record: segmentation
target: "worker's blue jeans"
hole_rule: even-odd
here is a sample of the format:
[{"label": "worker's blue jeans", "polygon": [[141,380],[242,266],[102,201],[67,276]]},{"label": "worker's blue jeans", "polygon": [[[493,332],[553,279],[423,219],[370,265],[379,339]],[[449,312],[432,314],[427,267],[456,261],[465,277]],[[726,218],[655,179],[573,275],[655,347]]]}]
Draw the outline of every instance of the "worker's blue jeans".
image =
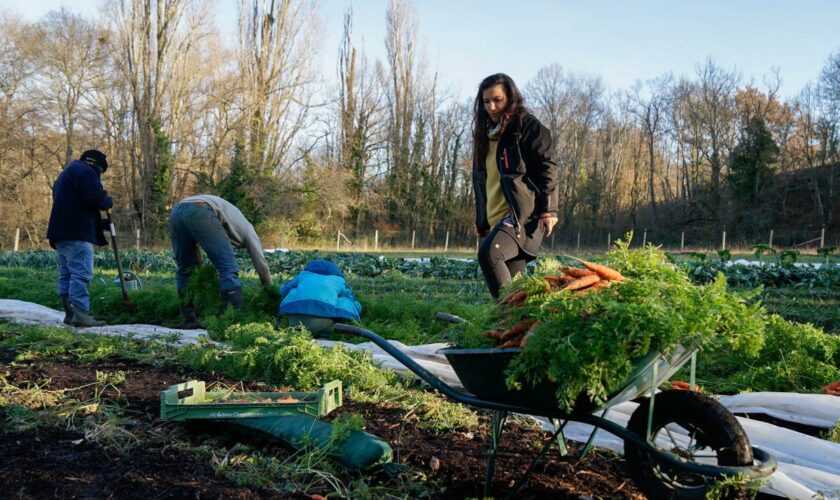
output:
[{"label": "worker's blue jeans", "polygon": [[58,270],[57,291],[59,295],[68,295],[71,302],[85,311],[89,311],[90,296],[87,287],[91,282],[93,275],[93,244],[86,241],[68,240],[55,242],[55,246],[57,253],[57,266]]},{"label": "worker's blue jeans", "polygon": [[242,286],[238,276],[239,269],[231,242],[220,220],[210,206],[202,202],[183,202],[176,205],[169,218],[169,231],[174,257],[177,263],[176,286],[179,293],[185,288],[189,277],[195,267],[200,264],[199,246],[205,251],[219,274],[220,282],[220,291],[225,292]]}]

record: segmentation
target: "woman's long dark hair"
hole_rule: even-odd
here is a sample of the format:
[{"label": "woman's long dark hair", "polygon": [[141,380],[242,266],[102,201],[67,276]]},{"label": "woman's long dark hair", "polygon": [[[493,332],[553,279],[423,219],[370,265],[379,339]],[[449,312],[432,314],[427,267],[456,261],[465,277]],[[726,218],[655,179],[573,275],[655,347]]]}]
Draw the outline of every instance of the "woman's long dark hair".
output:
[{"label": "woman's long dark hair", "polygon": [[503,131],[513,116],[522,116],[528,112],[524,102],[524,98],[512,78],[502,72],[487,77],[480,83],[474,103],[473,136],[473,155],[474,161],[482,161],[486,157],[489,146],[489,142],[487,134],[489,120],[489,116],[484,107],[483,94],[485,90],[498,84],[502,85],[506,95],[508,103],[507,108],[501,118]]}]

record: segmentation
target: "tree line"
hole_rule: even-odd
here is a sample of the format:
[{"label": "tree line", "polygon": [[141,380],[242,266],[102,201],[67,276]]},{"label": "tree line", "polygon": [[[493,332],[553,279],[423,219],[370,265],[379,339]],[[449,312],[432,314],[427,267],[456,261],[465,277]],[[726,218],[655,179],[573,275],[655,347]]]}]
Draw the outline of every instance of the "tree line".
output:
[{"label": "tree line", "polygon": [[[346,11],[339,47],[320,47],[315,3],[308,0],[243,0],[239,6],[235,40],[229,44],[213,21],[213,3],[206,0],[114,0],[93,20],[59,9],[32,23],[0,13],[0,212],[0,246],[8,246],[18,227],[29,246],[45,246],[46,223],[51,205],[51,186],[65,164],[93,146],[108,153],[110,168],[102,179],[132,229],[141,229],[146,245],[163,244],[168,211],[179,198],[201,191],[219,194],[237,205],[254,222],[266,246],[323,241],[341,231],[349,236],[370,232],[416,234],[420,242],[434,240],[449,231],[454,242],[474,242],[471,126],[473,102],[452,96],[441,82],[447,78],[429,70],[412,5],[403,0],[390,0],[383,17],[386,28],[384,60],[372,60],[354,43],[353,10]],[[803,179],[813,218],[829,228],[836,227],[840,84],[840,52],[828,56],[821,72],[793,98],[780,97],[781,76],[773,72],[760,83],[744,80],[735,68],[725,68],[711,59],[697,63],[693,75],[659,75],[625,89],[609,90],[599,76],[571,73],[552,60],[522,86],[527,105],[555,134],[555,158],[561,171],[559,235],[641,228],[677,231],[689,225],[719,232],[721,227],[760,231],[785,215],[796,178]],[[313,65],[315,50],[335,53],[336,74],[322,76]]]}]

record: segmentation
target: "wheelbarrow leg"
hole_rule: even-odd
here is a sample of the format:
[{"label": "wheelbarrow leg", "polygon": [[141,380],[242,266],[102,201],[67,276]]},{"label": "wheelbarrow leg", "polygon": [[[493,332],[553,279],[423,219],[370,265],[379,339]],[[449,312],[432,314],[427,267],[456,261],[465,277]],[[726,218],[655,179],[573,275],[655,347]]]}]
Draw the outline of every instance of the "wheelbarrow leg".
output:
[{"label": "wheelbarrow leg", "polygon": [[565,437],[563,433],[563,430],[568,422],[569,421],[562,421],[562,422],[558,419],[551,419],[551,421],[558,433],[556,436],[558,446],[561,456],[566,456],[569,454],[568,449],[565,442]]},{"label": "wheelbarrow leg", "polygon": [[[580,455],[579,460],[583,460],[591,451],[594,446],[594,441],[600,429],[599,427],[595,426],[592,431]],[[607,408],[601,413],[600,418],[605,419],[609,409]]]},{"label": "wheelbarrow leg", "polygon": [[488,453],[487,465],[483,495],[485,498],[489,496],[489,491],[493,481],[496,454],[496,450],[499,442],[508,413],[506,411],[496,410],[493,413],[493,420],[491,425],[490,446]]},{"label": "wheelbarrow leg", "polygon": [[[545,442],[538,455],[533,458],[523,474],[517,479],[512,489],[505,497],[506,500],[514,498],[520,490],[525,484],[533,470],[539,465],[549,448],[556,442],[559,444],[564,439],[562,431],[565,426],[565,423],[559,427],[555,424],[556,428],[555,432]],[[565,443],[563,443],[563,449],[565,449]]]}]

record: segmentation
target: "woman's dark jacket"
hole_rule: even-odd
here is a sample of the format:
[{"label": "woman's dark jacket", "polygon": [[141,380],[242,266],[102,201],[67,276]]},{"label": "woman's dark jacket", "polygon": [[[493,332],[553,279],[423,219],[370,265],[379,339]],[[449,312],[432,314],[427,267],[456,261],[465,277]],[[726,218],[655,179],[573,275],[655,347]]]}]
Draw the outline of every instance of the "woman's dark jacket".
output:
[{"label": "woman's dark jacket", "polygon": [[103,234],[100,211],[112,208],[113,202],[101,184],[97,167],[76,159],[67,165],[53,184],[53,204],[50,216],[47,235],[51,246],[55,247],[55,242],[72,240],[89,242],[98,245],[108,244]]},{"label": "woman's dark jacket", "polygon": [[[508,231],[518,240],[520,248],[535,256],[542,240],[542,232],[537,229],[539,216],[548,212],[556,217],[558,203],[556,189],[559,178],[558,169],[553,159],[553,142],[550,131],[530,113],[518,118],[513,116],[499,139],[496,155],[496,160],[502,184],[502,190],[515,226]],[[486,157],[473,159],[473,179],[476,196],[476,227],[481,235],[486,234],[491,228],[487,219],[486,207],[487,201],[486,184],[487,178]]]}]

